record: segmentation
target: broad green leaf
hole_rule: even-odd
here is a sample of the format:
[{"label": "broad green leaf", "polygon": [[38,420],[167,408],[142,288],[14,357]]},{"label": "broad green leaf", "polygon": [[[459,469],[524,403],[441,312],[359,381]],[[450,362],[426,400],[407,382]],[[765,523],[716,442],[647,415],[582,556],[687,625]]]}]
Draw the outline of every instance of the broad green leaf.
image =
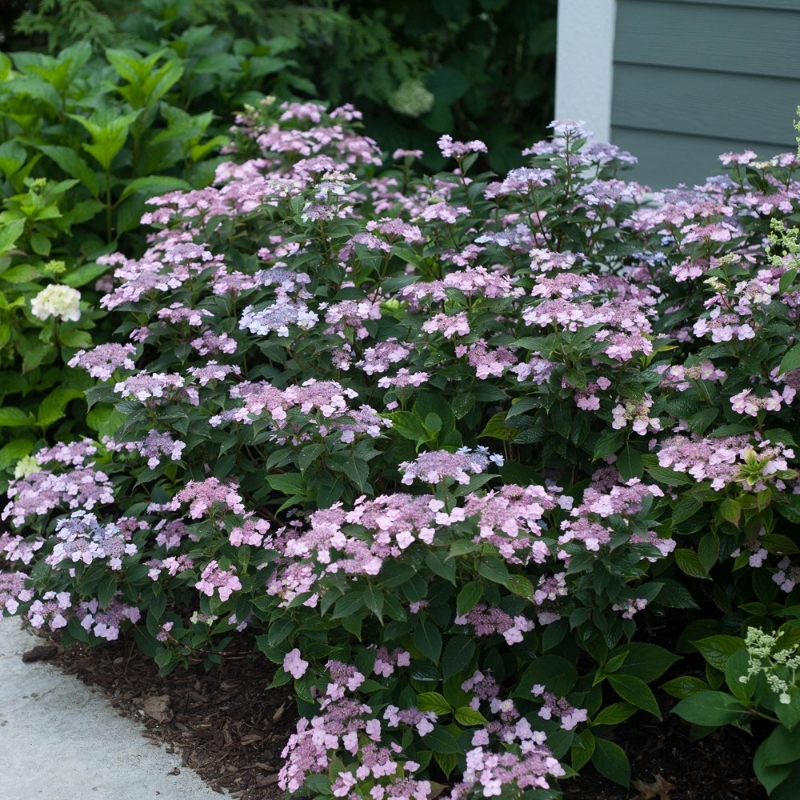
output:
[{"label": "broad green leaf", "polygon": [[506,412],[502,411],[493,415],[486,424],[483,430],[477,438],[494,438],[502,440],[506,440],[511,439],[514,435],[514,431],[503,424],[506,418]]},{"label": "broad green leaf", "polygon": [[469,664],[475,652],[476,647],[474,640],[470,637],[462,635],[457,635],[449,638],[442,657],[442,673],[445,680],[463,671]]},{"label": "broad green leaf", "polygon": [[778,372],[779,375],[792,370],[800,368],[800,344],[795,344],[784,356],[780,364]]},{"label": "broad green leaf", "polygon": [[644,470],[641,455],[631,447],[627,445],[618,455],[615,465],[619,472],[621,477],[626,481],[636,478],[641,478]]},{"label": "broad green leaf", "polygon": [[27,439],[15,439],[10,442],[0,449],[0,470],[4,470],[15,464],[18,460],[30,454],[33,449],[34,441]]},{"label": "broad green leaf", "polygon": [[732,524],[738,526],[741,517],[742,509],[740,503],[731,498],[724,498],[719,506],[719,512],[721,517]]},{"label": "broad green leaf", "polygon": [[741,704],[732,695],[719,691],[702,691],[691,695],[679,701],[671,712],[694,724],[710,727],[717,727],[735,722],[741,719],[743,711]]},{"label": "broad green leaf", "polygon": [[119,430],[125,420],[125,416],[116,409],[105,406],[95,406],[88,414],[86,418],[87,424],[92,430],[96,431],[99,437],[111,436]]},{"label": "broad green leaf", "polygon": [[270,623],[267,635],[269,643],[273,646],[277,646],[287,638],[297,628],[293,621],[286,619],[278,619]]},{"label": "broad green leaf", "polygon": [[709,688],[706,682],[698,678],[690,676],[680,676],[664,683],[659,687],[664,691],[671,696],[681,699],[688,697],[699,692],[705,691]]},{"label": "broad green leaf", "polygon": [[364,598],[362,592],[350,591],[338,600],[331,615],[331,619],[339,619],[351,616],[364,610],[365,606]]},{"label": "broad green leaf", "polygon": [[690,485],[695,483],[694,479],[684,473],[679,472],[671,469],[658,466],[645,467],[645,471],[654,479],[660,483],[672,486]]},{"label": "broad green leaf", "polygon": [[112,575],[107,575],[100,583],[96,590],[96,596],[101,608],[106,609],[116,593],[117,587],[116,577]]},{"label": "broad green leaf", "polygon": [[109,271],[109,266],[95,263],[87,263],[67,273],[62,279],[62,283],[75,288],[84,286]]},{"label": "broad green leaf", "polygon": [[657,679],[673,665],[681,657],[672,654],[668,650],[652,643],[633,642],[613,650],[614,653],[627,653],[627,657],[616,673],[635,676],[648,684]]},{"label": "broad green leaf", "polygon": [[421,420],[409,412],[403,411],[391,413],[387,415],[392,424],[391,430],[397,433],[401,436],[414,442],[427,440],[427,434]]},{"label": "broad green leaf", "polygon": [[607,676],[607,680],[621,698],[635,706],[651,713],[661,720],[660,710],[652,692],[645,682],[634,676],[615,673]]},{"label": "broad green leaf", "polygon": [[481,576],[495,583],[506,585],[509,578],[508,570],[504,562],[498,558],[490,557],[486,557],[481,559],[478,565],[478,571]]},{"label": "broad green leaf", "polygon": [[0,225],[0,256],[14,249],[17,241],[24,231],[25,223],[25,219],[16,219]]},{"label": "broad green leaf", "polygon": [[429,550],[425,558],[425,563],[432,572],[448,581],[454,585],[456,584],[456,564],[455,560],[444,560],[436,553],[432,550]]},{"label": "broad green leaf", "polygon": [[[746,702],[751,699],[755,686],[755,676],[749,676],[749,655],[745,649],[737,649],[727,660],[724,671],[726,684],[730,692],[738,699]],[[746,679],[743,683],[742,678]]]},{"label": "broad green leaf", "polygon": [[[770,797],[776,800],[793,800],[796,796],[796,780],[792,780],[793,773],[798,770],[798,763],[767,765],[764,760],[772,741],[768,738],[758,747],[753,760],[753,769],[756,776]],[[782,798],[779,794],[787,783],[793,784],[789,793]]]},{"label": "broad green leaf", "polygon": [[484,725],[487,721],[480,711],[473,709],[469,706],[464,706],[457,709],[456,710],[454,715],[457,722],[461,725],[465,727]]},{"label": "broad green leaf", "polygon": [[458,742],[448,730],[442,726],[436,725],[432,732],[422,737],[422,741],[425,746],[435,753],[454,754],[462,754],[462,749]]},{"label": "broad green leaf", "polygon": [[[433,71],[428,77],[426,81],[428,89],[433,93],[439,102],[450,105],[462,97],[469,90],[470,82],[459,70],[445,65]],[[454,4],[459,3],[469,5],[469,0],[434,0],[434,2]]]},{"label": "broad green leaf", "polygon": [[734,653],[745,648],[744,641],[738,637],[722,634],[718,634],[692,642],[709,664],[716,669],[724,672],[728,660]]},{"label": "broad green leaf", "polygon": [[438,665],[440,659],[442,648],[442,641],[441,634],[437,626],[429,620],[425,620],[417,625],[414,631],[413,638],[414,644],[420,652],[434,663]]},{"label": "broad green leaf", "polygon": [[29,416],[19,408],[11,407],[2,407],[0,410],[0,427],[28,427],[31,423]]},{"label": "broad green leaf", "polygon": [[482,583],[476,582],[467,582],[459,592],[456,602],[456,608],[459,615],[465,615],[474,608],[481,599],[483,595],[483,587]]},{"label": "broad green leaf", "polygon": [[636,706],[626,702],[614,703],[602,708],[599,713],[592,718],[591,723],[593,726],[602,725],[615,725],[625,721],[637,711]]},{"label": "broad green leaf", "polygon": [[417,706],[421,712],[434,712],[439,716],[443,716],[453,712],[453,708],[447,701],[444,696],[437,692],[423,692],[417,695]]},{"label": "broad green leaf", "polygon": [[595,750],[596,744],[596,739],[593,732],[588,729],[584,729],[580,733],[574,740],[570,755],[572,768],[578,772],[589,762]]},{"label": "broad green leaf", "polygon": [[780,765],[789,764],[800,761],[800,729],[790,731],[782,726],[777,726],[758,749],[763,751],[759,759],[764,766],[772,767]]},{"label": "broad green leaf", "polygon": [[[30,233],[30,245],[32,250],[37,254],[43,256],[49,256],[52,247],[52,243],[49,237],[37,232]],[[40,220],[46,216],[44,215],[40,215]],[[54,217],[51,213],[48,217]]]},{"label": "broad green leaf", "polygon": [[38,149],[58,165],[64,172],[80,181],[94,197],[98,197],[100,190],[100,185],[96,174],[87,162],[73,149],[59,145],[39,145]]},{"label": "broad green leaf", "polygon": [[481,548],[481,544],[472,541],[468,539],[461,539],[453,542],[450,546],[448,552],[447,560],[455,558],[479,551]]},{"label": "broad green leaf", "polygon": [[779,291],[781,294],[787,291],[793,284],[798,274],[798,270],[794,268],[787,269],[781,277],[779,283]]},{"label": "broad green leaf", "polygon": [[40,272],[31,264],[21,264],[12,267],[2,274],[2,279],[9,283],[15,284],[32,282],[37,280],[42,277]]},{"label": "broad green leaf", "polygon": [[764,535],[761,539],[761,543],[768,552],[786,555],[797,554],[800,550],[793,540],[789,537],[782,534],[777,534],[773,533]]},{"label": "broad green leaf", "polygon": [[67,347],[76,349],[81,348],[87,349],[93,346],[91,335],[88,331],[74,329],[63,331],[59,334],[59,338],[62,345]]},{"label": "broad green leaf", "polygon": [[154,175],[134,179],[126,183],[125,187],[121,195],[120,200],[126,199],[133,194],[138,192],[148,197],[148,198],[169,193],[175,191],[190,191],[193,187],[186,181],[177,177]]},{"label": "broad green leaf", "polygon": [[710,571],[719,558],[720,546],[719,537],[713,531],[709,531],[701,537],[699,544],[698,542],[697,553],[698,559],[702,567],[708,572]]},{"label": "broad green leaf", "polygon": [[285,474],[269,475],[265,477],[271,488],[282,493],[294,495],[303,494],[305,490],[305,482],[302,473],[283,473]]},{"label": "broad green leaf", "polygon": [[624,431],[604,431],[600,435],[595,443],[593,458],[595,460],[614,454],[622,447],[624,440]]},{"label": "broad green leaf", "polygon": [[364,604],[381,622],[384,608],[384,594],[379,588],[369,583],[365,589],[363,594]]},{"label": "broad green leaf", "polygon": [[675,525],[690,519],[696,515],[702,508],[702,502],[690,496],[681,498],[673,507],[673,515],[672,520]]},{"label": "broad green leaf", "polygon": [[506,583],[506,587],[513,593],[526,599],[532,600],[534,595],[535,589],[529,579],[522,575],[510,575]]},{"label": "broad green leaf", "polygon": [[[790,703],[785,703],[780,700],[775,704],[775,711],[778,718],[784,727],[790,731],[795,731],[800,721],[800,690],[795,686],[790,686],[788,692]],[[798,753],[798,760],[800,760],[800,753]]]},{"label": "broad green leaf", "polygon": [[23,166],[27,158],[27,152],[24,146],[16,139],[8,139],[0,145],[0,169],[8,179],[12,176]]},{"label": "broad green leaf", "polygon": [[617,744],[595,736],[595,750],[591,759],[592,764],[600,773],[610,780],[627,788],[630,784],[630,765],[624,751]]},{"label": "broad green leaf", "polygon": [[681,571],[690,576],[696,578],[700,578],[709,579],[710,577],[707,571],[701,563],[697,553],[687,548],[677,548],[674,552],[675,562]]},{"label": "broad green leaf", "polygon": [[37,425],[44,428],[65,416],[65,409],[68,403],[75,399],[84,399],[84,393],[79,390],[73,389],[57,388],[43,399],[38,408]]},{"label": "broad green leaf", "polygon": [[325,444],[317,443],[304,446],[299,452],[297,459],[297,465],[300,470],[305,470],[326,451]]}]

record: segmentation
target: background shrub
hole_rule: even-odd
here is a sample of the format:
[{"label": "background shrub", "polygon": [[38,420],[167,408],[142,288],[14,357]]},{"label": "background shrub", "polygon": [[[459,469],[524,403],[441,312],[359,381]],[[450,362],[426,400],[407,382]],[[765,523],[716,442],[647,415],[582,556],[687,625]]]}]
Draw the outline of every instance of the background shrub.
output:
[{"label": "background shrub", "polygon": [[[139,223],[148,196],[170,189],[200,187],[211,181],[220,146],[227,141],[210,109],[196,114],[184,109],[194,95],[204,93],[195,87],[200,73],[194,53],[182,58],[173,50],[142,54],[130,49],[109,49],[97,57],[87,43],[68,46],[56,57],[27,51],[0,56],[0,128],[3,140],[0,150],[2,212],[0,216],[0,284],[2,312],[0,319],[0,368],[4,377],[0,421],[0,474],[6,475],[18,458],[28,454],[39,440],[53,442],[71,433],[105,432],[108,413],[97,411],[87,417],[81,391],[87,387],[85,376],[66,367],[77,349],[108,340],[111,329],[97,303],[101,294],[93,285],[107,269],[96,258],[119,245],[141,254],[146,236]],[[54,292],[62,300],[73,298],[66,306],[36,303],[42,292]]]},{"label": "background shrub", "polygon": [[[219,72],[224,52],[228,61],[221,72],[245,77],[248,88],[288,98],[294,95],[321,97],[332,103],[352,102],[363,111],[367,132],[390,152],[399,147],[424,150],[425,165],[436,170],[445,165],[434,144],[443,132],[466,140],[479,136],[489,144],[488,164],[499,173],[522,163],[518,152],[534,138],[540,137],[553,115],[556,0],[531,3],[524,0],[419,0],[376,4],[363,0],[334,4],[317,0],[294,2],[239,0],[213,3],[202,0],[148,0],[143,3],[107,2],[100,0],[40,0],[18,17],[14,35],[6,36],[11,48],[45,43],[53,51],[78,41],[91,41],[96,47],[119,46],[120,37],[129,37],[129,42],[160,42],[159,46],[193,47],[208,25],[217,27],[214,35],[198,52],[206,62],[216,53]],[[275,83],[275,72],[263,73],[255,66],[289,51],[296,62],[287,80]],[[247,39],[257,52],[248,64],[241,61]],[[276,41],[288,50],[275,53]],[[226,104],[217,110],[234,110]]]}]

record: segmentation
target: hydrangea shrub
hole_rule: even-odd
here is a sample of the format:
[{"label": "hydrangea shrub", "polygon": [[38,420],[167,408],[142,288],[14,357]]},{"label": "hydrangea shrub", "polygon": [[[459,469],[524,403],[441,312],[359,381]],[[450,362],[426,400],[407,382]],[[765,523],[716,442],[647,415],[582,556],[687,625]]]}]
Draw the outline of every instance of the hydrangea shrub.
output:
[{"label": "hydrangea shrub", "polygon": [[[194,659],[217,663],[236,635],[252,635],[256,649],[278,665],[273,686],[293,681],[302,720],[286,747],[280,785],[290,793],[353,798],[497,796],[558,797],[558,781],[588,764],[625,786],[630,776],[627,758],[607,732],[638,711],[661,717],[652,685],[677,657],[637,633],[639,621],[692,608],[714,616],[696,623],[714,639],[725,629],[776,628],[794,637],[798,485],[792,432],[800,356],[797,334],[797,238],[784,221],[799,197],[798,158],[789,153],[761,163],[749,154],[726,154],[728,173],[700,187],[655,194],[618,176],[633,156],[590,139],[577,123],[554,123],[553,138],[528,148],[529,166],[498,176],[469,174],[484,143],[439,140],[454,169],[423,180],[414,175],[415,151],[396,151],[397,169],[381,173],[378,145],[358,133],[358,111],[268,101],[237,118],[235,142],[212,187],[157,197],[143,221],[156,229],[143,256],[107,255],[115,279],[100,304],[120,322],[115,342],[78,351],[70,363],[97,381],[88,402],[113,404],[123,421],[110,438],[59,443],[19,463],[3,518],[0,606],[72,641],[112,640],[128,625],[165,672]],[[683,698],[701,687],[686,681],[666,685]],[[708,681],[720,687],[720,663],[709,666]]]}]

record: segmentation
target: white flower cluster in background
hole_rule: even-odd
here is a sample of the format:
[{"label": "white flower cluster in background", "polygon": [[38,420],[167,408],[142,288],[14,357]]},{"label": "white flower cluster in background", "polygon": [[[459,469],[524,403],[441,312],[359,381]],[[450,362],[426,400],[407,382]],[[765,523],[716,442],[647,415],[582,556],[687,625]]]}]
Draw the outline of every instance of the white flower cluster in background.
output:
[{"label": "white flower cluster in background", "polygon": [[34,297],[31,301],[31,310],[33,315],[41,320],[46,320],[53,316],[62,320],[78,321],[80,317],[80,292],[74,288],[58,284],[51,284]]}]

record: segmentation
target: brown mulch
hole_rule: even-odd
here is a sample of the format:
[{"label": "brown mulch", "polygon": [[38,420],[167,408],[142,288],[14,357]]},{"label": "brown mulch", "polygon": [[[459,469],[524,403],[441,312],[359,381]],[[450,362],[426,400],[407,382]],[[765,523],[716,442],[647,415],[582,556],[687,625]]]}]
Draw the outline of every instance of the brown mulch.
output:
[{"label": "brown mulch", "polygon": [[[296,722],[291,685],[267,691],[274,669],[263,657],[251,658],[251,644],[241,642],[241,649],[226,657],[222,665],[206,673],[201,663],[161,678],[153,661],[139,652],[130,639],[91,648],[79,644],[67,649],[40,646],[27,660],[47,659],[103,693],[120,714],[142,723],[142,733],[156,746],[181,753],[184,766],[192,768],[217,792],[226,789],[239,800],[276,800],[284,795],[276,784],[282,749]],[[698,741],[691,741],[689,727],[676,716],[665,713],[663,724],[641,712],[608,734],[627,752],[631,762],[633,785],[629,790],[613,784],[587,766],[578,778],[561,783],[565,800],[766,800],[767,794],[753,776],[751,764],[757,740],[734,728],[724,728]]]},{"label": "brown mulch", "polygon": [[222,665],[208,672],[199,664],[176,670],[166,677],[159,676],[156,664],[136,648],[132,640],[124,640],[91,648],[78,644],[66,649],[59,648],[51,661],[65,672],[100,690],[120,715],[132,718],[142,725],[142,733],[153,745],[181,753],[183,765],[196,771],[211,788],[220,792],[225,789],[241,800],[275,800],[284,796],[277,783],[282,750],[297,721],[291,685],[266,691],[276,668],[263,657],[252,658],[252,643],[225,657]]},{"label": "brown mulch", "polygon": [[665,711],[676,701],[662,701],[663,723],[641,711],[606,735],[621,746],[630,759],[633,789],[625,789],[602,777],[589,765],[582,770],[579,778],[561,783],[565,800],[767,800],[767,794],[752,772],[752,760],[758,741],[744,732],[731,727],[721,728],[700,740],[691,741],[690,727],[675,715]]}]

